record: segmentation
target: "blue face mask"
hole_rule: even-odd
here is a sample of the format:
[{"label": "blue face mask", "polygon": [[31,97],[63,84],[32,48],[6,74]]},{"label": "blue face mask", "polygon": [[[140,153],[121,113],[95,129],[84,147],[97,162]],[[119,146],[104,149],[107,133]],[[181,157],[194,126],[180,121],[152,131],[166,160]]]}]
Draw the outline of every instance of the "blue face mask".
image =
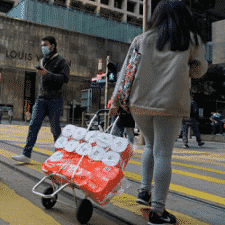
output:
[{"label": "blue face mask", "polygon": [[46,55],[50,53],[49,47],[47,46],[43,46],[41,49],[43,54]]}]

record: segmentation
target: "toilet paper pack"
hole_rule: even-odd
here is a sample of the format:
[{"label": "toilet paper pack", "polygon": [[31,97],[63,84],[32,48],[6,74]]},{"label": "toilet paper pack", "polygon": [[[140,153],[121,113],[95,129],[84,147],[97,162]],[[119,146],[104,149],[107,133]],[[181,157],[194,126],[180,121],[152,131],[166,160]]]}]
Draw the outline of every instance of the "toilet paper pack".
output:
[{"label": "toilet paper pack", "polygon": [[97,146],[104,148],[109,147],[110,147],[112,143],[113,137],[112,135],[106,133],[102,133],[98,135],[97,136],[97,140],[96,138]]},{"label": "toilet paper pack", "polygon": [[68,161],[69,157],[68,153],[63,149],[60,149],[57,151],[43,163],[41,167],[44,172],[48,174],[51,173],[55,173],[59,171],[60,169],[64,164],[64,163]]},{"label": "toilet paper pack", "polygon": [[87,129],[79,127],[78,126],[72,134],[73,139],[79,141],[83,139],[85,138],[83,137],[85,137],[87,133]]},{"label": "toilet paper pack", "polygon": [[88,142],[92,139],[96,139],[99,134],[101,134],[101,132],[99,131],[88,131],[84,139],[87,143]]},{"label": "toilet paper pack", "polygon": [[63,128],[62,133],[63,136],[68,137],[72,136],[72,135],[75,131],[76,130],[76,126],[72,125],[68,124],[70,125],[67,125]]},{"label": "toilet paper pack", "polygon": [[120,166],[122,170],[124,170],[128,162],[132,156],[133,154],[133,148],[132,144],[130,144],[126,138],[116,137],[113,141],[111,145],[111,147],[112,151],[117,152],[120,156],[121,160],[121,164]]},{"label": "toilet paper pack", "polygon": [[57,148],[65,148],[65,147],[67,143],[68,142],[67,137],[63,136],[60,136],[56,141],[54,145],[56,149]]},{"label": "toilet paper pack", "polygon": [[121,169],[122,163],[122,161],[120,156],[117,152],[111,151],[109,151],[105,153],[103,158],[102,161],[105,164],[109,166],[111,166],[116,167]]},{"label": "toilet paper pack", "polygon": [[94,146],[93,149],[89,155],[89,158],[92,160],[101,161],[103,158],[106,152],[105,152],[104,148],[98,146]]},{"label": "toilet paper pack", "polygon": [[64,148],[67,152],[71,152],[75,151],[76,147],[77,148],[79,144],[79,142],[74,140],[69,140],[71,141],[68,141]]}]

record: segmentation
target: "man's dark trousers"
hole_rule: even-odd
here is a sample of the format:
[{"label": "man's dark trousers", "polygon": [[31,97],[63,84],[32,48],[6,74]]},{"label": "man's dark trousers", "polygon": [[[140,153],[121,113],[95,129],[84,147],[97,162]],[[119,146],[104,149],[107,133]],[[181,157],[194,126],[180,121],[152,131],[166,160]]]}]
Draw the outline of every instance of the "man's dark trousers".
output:
[{"label": "man's dark trousers", "polygon": [[33,107],[31,119],[29,126],[29,129],[27,138],[26,145],[23,151],[23,155],[30,158],[31,156],[32,150],[35,144],[37,139],[38,133],[44,120],[46,116],[48,116],[50,121],[51,131],[53,135],[55,142],[61,133],[60,120],[60,116],[62,111],[63,103],[63,98],[61,97],[53,99],[46,99],[42,97],[38,97]]},{"label": "man's dark trousers", "polygon": [[183,142],[184,144],[188,144],[188,129],[190,125],[192,129],[195,136],[196,136],[196,140],[199,144],[201,141],[200,132],[199,132],[197,120],[194,118],[190,118],[190,122],[188,121],[187,123],[184,119],[182,122],[182,134]]}]

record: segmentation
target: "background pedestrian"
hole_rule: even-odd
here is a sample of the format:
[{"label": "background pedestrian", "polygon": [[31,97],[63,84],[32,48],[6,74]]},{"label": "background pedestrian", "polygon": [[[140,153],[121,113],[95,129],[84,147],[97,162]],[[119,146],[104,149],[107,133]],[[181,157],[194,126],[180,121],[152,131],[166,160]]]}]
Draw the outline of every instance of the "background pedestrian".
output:
[{"label": "background pedestrian", "polygon": [[[129,100],[130,110],[134,119],[144,136],[146,144],[142,157],[142,179],[137,201],[139,203],[148,205],[152,204],[152,211],[150,212],[148,224],[176,224],[176,217],[165,210],[165,204],[171,179],[171,166],[172,152],[177,135],[181,125],[182,117],[190,115],[190,98],[189,77],[197,78],[206,73],[208,66],[205,57],[205,49],[196,29],[196,23],[186,5],[181,0],[165,0],[159,2],[154,11],[149,24],[149,30],[138,37],[135,38],[130,47],[126,58],[122,67],[121,71],[125,71],[127,65],[135,44],[138,51],[141,55],[131,92]],[[122,72],[118,79],[113,94],[113,102],[117,102],[118,90],[123,77]],[[154,177],[154,189],[151,191],[152,179]],[[112,113],[116,106],[112,105],[111,109]]]},{"label": "background pedestrian", "polygon": [[199,109],[195,101],[194,102],[192,95],[191,98],[191,109],[190,118],[187,120],[183,119],[182,124],[182,137],[184,145],[183,148],[189,148],[188,143],[188,130],[189,126],[191,127],[193,131],[195,136],[196,136],[196,141],[198,142],[198,146],[200,146],[204,145],[204,142],[202,142],[201,137],[198,126],[199,113]]},{"label": "background pedestrian", "polygon": [[10,125],[12,122],[13,114],[13,110],[11,108],[8,112],[9,120]]},{"label": "background pedestrian", "polygon": [[3,111],[4,110],[0,109],[0,125],[2,120],[3,115]]}]

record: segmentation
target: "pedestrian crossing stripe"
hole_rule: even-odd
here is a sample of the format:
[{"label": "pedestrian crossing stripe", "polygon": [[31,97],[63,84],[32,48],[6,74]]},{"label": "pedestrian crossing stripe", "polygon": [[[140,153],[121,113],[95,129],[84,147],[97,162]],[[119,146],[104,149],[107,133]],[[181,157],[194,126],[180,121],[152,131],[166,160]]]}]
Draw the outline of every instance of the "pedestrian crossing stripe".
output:
[{"label": "pedestrian crossing stripe", "polygon": [[25,198],[22,197],[17,194],[14,190],[10,188],[6,185],[1,182],[0,183],[1,202],[0,207],[0,216],[3,220],[11,225],[26,224],[30,224],[41,225],[45,224],[52,225],[61,225],[55,219],[46,213],[41,209],[33,204]]},{"label": "pedestrian crossing stripe", "polygon": [[[213,158],[207,157],[209,158],[204,158],[193,156],[180,156],[174,155],[173,154],[172,159],[176,159],[188,161],[200,162],[201,163],[206,163],[219,166],[225,167],[225,160],[223,159]],[[141,159],[141,156],[139,155],[135,155],[135,153],[132,157]],[[211,160],[216,160],[216,162],[214,161]],[[220,162],[221,161],[223,162]]]},{"label": "pedestrian crossing stripe", "polygon": [[[223,180],[207,176],[200,175],[195,173],[192,173],[184,171],[172,169],[172,172],[178,174],[203,180],[208,181],[215,183],[221,184],[225,184],[225,180]],[[179,163],[173,162],[171,162],[171,164],[180,166],[185,167],[201,170],[208,172],[211,172],[221,174],[225,174],[225,171],[222,171],[208,168],[196,166],[188,164]],[[141,162],[133,160],[129,160],[129,163],[137,165],[141,165]]]}]

